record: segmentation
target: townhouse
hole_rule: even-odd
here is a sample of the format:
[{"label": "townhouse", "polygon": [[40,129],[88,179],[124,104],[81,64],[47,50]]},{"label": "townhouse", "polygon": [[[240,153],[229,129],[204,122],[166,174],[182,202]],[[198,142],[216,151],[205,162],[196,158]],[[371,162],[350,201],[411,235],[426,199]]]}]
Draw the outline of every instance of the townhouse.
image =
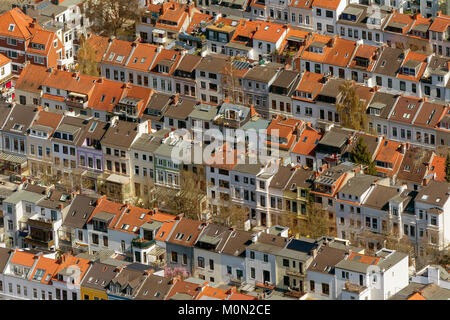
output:
[{"label": "townhouse", "polygon": [[1,161],[5,167],[5,171],[19,174],[27,172],[28,166],[26,156],[28,152],[27,147],[27,133],[37,113],[37,109],[31,106],[15,105],[10,111],[6,119],[3,124],[1,131],[2,137],[2,157]]},{"label": "townhouse", "polygon": [[153,133],[143,133],[131,146],[130,152],[133,154],[130,165],[133,170],[132,178],[133,184],[133,194],[137,197],[141,198],[146,204],[150,199],[150,192],[154,185],[155,177],[155,152],[162,142],[164,138],[168,135],[170,131],[162,129]]},{"label": "townhouse", "polygon": [[347,241],[340,241],[340,243],[336,240],[332,242],[326,240],[322,245],[312,252],[313,261],[309,265],[307,269],[305,288],[308,297],[319,300],[337,300],[337,295],[336,278],[335,267],[339,262],[343,260],[350,249],[358,253],[364,253],[364,250],[350,246]]},{"label": "townhouse", "polygon": [[193,274],[195,266],[194,255],[194,244],[196,243],[207,224],[201,221],[197,221],[186,218],[181,218],[172,229],[171,234],[167,237],[166,241],[167,263],[167,267],[172,268],[181,268],[189,274]]},{"label": "townhouse", "polygon": [[51,140],[53,134],[58,127],[63,117],[62,115],[46,111],[40,110],[30,126],[27,138],[27,156],[31,175],[35,176],[39,176],[43,174],[51,176],[53,172],[52,170],[53,162],[53,148]]},{"label": "townhouse", "polygon": [[336,34],[338,34],[345,39],[352,40],[357,40],[362,39],[364,44],[376,46],[382,46],[384,42],[384,29],[391,15],[390,12],[379,7],[374,7],[350,3],[340,14],[336,23]]},{"label": "townhouse", "polygon": [[269,90],[270,90],[268,98],[270,107],[271,105],[270,113],[272,117],[277,114],[288,117],[292,116],[292,100],[291,98],[299,83],[301,77],[299,72],[295,71],[285,70],[281,70],[274,81],[271,85]]},{"label": "townhouse", "polygon": [[36,106],[41,105],[41,98],[43,94],[41,87],[41,85],[47,77],[47,67],[41,66],[27,63],[23,70],[21,74],[15,83],[14,90],[15,98],[14,96],[14,101],[23,105],[32,105]]},{"label": "townhouse", "polygon": [[13,89],[12,84],[12,74],[11,59],[10,59],[5,56],[1,54],[0,55],[0,93],[1,91],[0,99],[6,102],[12,102]]},{"label": "townhouse", "polygon": [[116,275],[116,267],[111,265],[106,264],[99,261],[95,261],[91,266],[87,272],[80,286],[80,300],[107,300],[108,298],[105,287]]},{"label": "townhouse", "polygon": [[291,0],[288,5],[288,9],[290,20],[290,24],[293,26],[300,27],[309,31],[314,29],[312,15],[313,17],[313,12],[312,7],[313,1],[309,0]]},{"label": "townhouse", "polygon": [[82,137],[85,130],[89,130],[85,126],[87,121],[81,118],[65,116],[61,121],[56,129],[50,139],[52,144],[52,153],[53,161],[52,172],[58,179],[62,179],[64,183],[72,187],[80,184],[80,172],[77,171],[79,161],[77,156],[76,147],[79,141]]},{"label": "townhouse", "polygon": [[223,226],[214,224],[208,224],[202,231],[194,245],[193,252],[193,258],[194,266],[192,275],[197,278],[207,281],[212,284],[221,282],[224,271],[220,269],[221,262],[220,253],[225,245],[233,230]]},{"label": "townhouse", "polygon": [[195,76],[197,87],[197,96],[202,103],[207,103],[215,105],[221,104],[223,100],[223,82],[222,78],[224,69],[229,62],[229,58],[223,55],[210,54],[204,57],[197,66],[195,72]]},{"label": "townhouse", "polygon": [[24,14],[19,8],[15,8],[0,15],[2,23],[0,27],[1,40],[0,49],[1,53],[5,54],[12,62],[11,67],[14,75],[19,75],[25,66],[25,62],[28,61],[33,64],[42,65],[46,67],[64,67],[64,49],[61,41],[57,36],[55,32],[45,30],[39,26],[36,20]]},{"label": "townhouse", "polygon": [[101,183],[100,189],[107,194],[108,198],[120,201],[129,198],[131,195],[130,176],[131,178],[131,166],[130,161],[132,156],[130,151],[133,143],[142,133],[148,133],[150,129],[148,121],[138,124],[121,120],[113,119],[112,123],[107,131],[101,140],[104,163],[103,165],[104,175],[100,177]]},{"label": "townhouse", "polygon": [[371,299],[386,300],[408,285],[408,274],[406,271],[408,267],[408,256],[404,253],[387,249],[381,249],[372,256],[353,252],[335,265],[337,297],[343,300],[367,300]]},{"label": "townhouse", "polygon": [[76,194],[73,198],[71,203],[67,210],[61,226],[58,232],[59,244],[59,248],[64,251],[71,250],[76,254],[83,252],[88,251],[88,238],[87,223],[96,207],[97,203],[97,199],[83,194]]},{"label": "townhouse", "polygon": [[441,12],[438,12],[436,17],[431,24],[428,31],[429,33],[429,39],[433,49],[433,52],[437,53],[443,56],[450,57],[450,43],[448,39],[450,21],[450,17],[442,14]]},{"label": "townhouse", "polygon": [[284,237],[270,234],[270,233],[261,232],[254,235],[252,239],[252,243],[246,249],[246,282],[252,285],[268,289],[274,289],[277,283],[276,264],[276,254],[287,245],[288,239]]},{"label": "townhouse", "polygon": [[248,105],[252,105],[255,107],[255,111],[262,115],[267,120],[269,116],[268,112],[269,104],[269,93],[270,87],[275,80],[277,75],[282,68],[281,64],[271,62],[263,65],[257,65],[250,69],[243,77],[242,83],[244,94],[244,103]]},{"label": "townhouse", "polygon": [[335,29],[338,18],[341,14],[345,8],[347,4],[345,1],[335,0],[331,1],[325,0],[315,0],[312,4],[312,17],[314,24],[314,31],[323,34],[328,34],[333,35],[337,33],[337,30]]},{"label": "townhouse", "polygon": [[3,290],[3,295],[6,299],[11,300],[78,300],[80,296],[80,284],[90,266],[88,260],[77,258],[65,253],[60,259],[56,259],[51,256],[47,256],[41,253],[36,254],[26,251],[20,251],[16,249],[11,254],[3,273],[5,282],[8,284],[8,290]]}]

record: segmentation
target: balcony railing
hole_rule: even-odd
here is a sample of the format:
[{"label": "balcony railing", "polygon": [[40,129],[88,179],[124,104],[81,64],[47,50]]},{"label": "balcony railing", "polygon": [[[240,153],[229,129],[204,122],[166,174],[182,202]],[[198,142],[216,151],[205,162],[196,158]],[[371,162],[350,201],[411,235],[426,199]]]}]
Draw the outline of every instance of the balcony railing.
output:
[{"label": "balcony railing", "polygon": [[83,109],[87,107],[88,105],[87,100],[86,102],[72,99],[66,99],[66,101],[65,102],[68,107],[80,108]]},{"label": "balcony railing", "polygon": [[154,244],[155,242],[155,240],[149,240],[136,238],[132,240],[132,246],[137,248],[144,249],[148,248]]},{"label": "balcony railing", "polygon": [[304,276],[304,274],[297,269],[290,268],[286,268],[286,275],[289,275],[299,277]]},{"label": "balcony railing", "polygon": [[50,230],[53,230],[53,222],[49,220],[45,219],[33,219],[29,218],[27,222],[30,227],[35,227],[42,228]]},{"label": "balcony railing", "polygon": [[43,248],[50,249],[54,244],[54,240],[50,240],[46,241],[38,239],[32,238],[29,234],[26,238],[25,236],[25,242],[29,245]]}]

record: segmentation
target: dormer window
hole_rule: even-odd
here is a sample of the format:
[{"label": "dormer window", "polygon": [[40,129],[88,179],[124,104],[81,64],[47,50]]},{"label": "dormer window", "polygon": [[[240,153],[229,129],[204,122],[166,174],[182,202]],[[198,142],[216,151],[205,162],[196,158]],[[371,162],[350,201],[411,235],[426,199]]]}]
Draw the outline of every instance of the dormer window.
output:
[{"label": "dormer window", "polygon": [[108,61],[112,61],[115,55],[116,54],[112,52],[111,54],[110,52],[110,55],[108,59]]},{"label": "dormer window", "polygon": [[166,75],[169,71],[169,70],[168,66],[160,65],[158,65],[158,71],[161,73],[166,73]]},{"label": "dormer window", "polygon": [[119,55],[118,57],[117,55],[116,62],[121,63],[123,61],[124,57],[124,56]]},{"label": "dormer window", "polygon": [[8,28],[8,31],[12,32],[13,30],[14,32],[15,25],[14,24],[10,24]]}]

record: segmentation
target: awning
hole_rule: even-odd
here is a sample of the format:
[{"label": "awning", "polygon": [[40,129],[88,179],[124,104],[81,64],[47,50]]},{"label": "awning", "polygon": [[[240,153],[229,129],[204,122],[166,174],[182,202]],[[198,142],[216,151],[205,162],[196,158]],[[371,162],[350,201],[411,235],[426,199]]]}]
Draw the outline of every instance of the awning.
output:
[{"label": "awning", "polygon": [[123,176],[122,176],[115,174],[111,174],[106,180],[107,182],[111,182],[119,184],[128,184],[130,180],[130,178]]},{"label": "awning", "polygon": [[27,163],[27,158],[24,156],[14,155],[1,152],[0,155],[0,160],[1,160],[14,163],[21,164]]},{"label": "awning", "polygon": [[87,170],[85,170],[81,175],[85,177],[92,178],[92,179],[96,179],[103,174],[100,172],[95,172]]},{"label": "awning", "polygon": [[162,226],[164,224],[158,221],[154,221],[151,223],[147,223],[147,222],[142,225],[142,228],[147,231],[152,231],[156,230]]},{"label": "awning", "polygon": [[115,216],[114,214],[102,211],[98,213],[92,218],[94,219],[102,221],[107,223]]}]

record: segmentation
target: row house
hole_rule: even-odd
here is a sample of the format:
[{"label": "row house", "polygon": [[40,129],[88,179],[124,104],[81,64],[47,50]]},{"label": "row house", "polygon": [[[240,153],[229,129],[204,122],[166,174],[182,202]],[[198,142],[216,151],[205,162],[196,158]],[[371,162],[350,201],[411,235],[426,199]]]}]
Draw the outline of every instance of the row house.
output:
[{"label": "row house", "polygon": [[83,194],[76,194],[73,198],[70,205],[67,209],[63,222],[58,232],[59,244],[59,248],[65,252],[71,250],[76,254],[88,251],[88,232],[87,223],[96,208],[97,203],[97,199]]},{"label": "row house", "polygon": [[164,138],[168,135],[170,131],[162,129],[152,133],[144,133],[133,142],[130,151],[132,155],[131,160],[131,167],[133,170],[132,178],[133,194],[137,197],[141,198],[145,203],[150,200],[150,192],[154,185],[155,179],[155,152],[161,144]]},{"label": "row house", "polygon": [[132,156],[131,151],[131,147],[134,141],[143,133],[149,133],[151,129],[148,121],[137,124],[132,122],[124,121],[114,118],[106,133],[101,140],[102,153],[104,161],[103,166],[103,176],[99,178],[102,183],[100,190],[106,194],[111,199],[117,201],[122,201],[131,196],[132,189],[131,188],[131,160]]},{"label": "row house", "polygon": [[[228,21],[222,18],[223,19],[218,19],[213,23],[209,24],[206,28],[205,36],[207,41],[206,45],[207,53],[216,53],[227,54],[226,48],[228,47],[228,52],[230,52],[231,48],[235,49],[236,55],[246,56],[246,49],[241,53],[237,50],[243,46],[239,44],[233,45],[230,42],[238,25],[238,21]],[[232,56],[235,54],[231,54]]]},{"label": "row house", "polygon": [[425,51],[429,51],[428,36],[428,29],[431,23],[431,19],[423,18],[420,14],[412,15],[403,14],[396,11],[395,10],[385,25],[384,30],[384,41],[389,46],[405,46],[416,47],[420,50]]},{"label": "row house", "polygon": [[450,16],[443,15],[441,12],[438,12],[436,17],[431,24],[428,30],[430,43],[433,49],[433,52],[437,53],[443,56],[450,57],[450,41],[448,40],[450,33],[449,34],[450,22]]},{"label": "row house", "polygon": [[0,34],[1,38],[0,51],[12,60],[12,71],[14,75],[19,75],[25,66],[25,62],[28,61],[33,64],[42,65],[46,67],[55,67],[62,66],[61,62],[64,57],[64,50],[62,42],[57,36],[55,32],[45,30],[37,24],[37,21],[26,15],[19,8],[15,8],[0,15],[2,23],[0,27]]},{"label": "row house", "polygon": [[42,110],[39,111],[31,125],[27,138],[27,158],[31,175],[35,176],[46,175],[51,176],[53,173],[52,169],[53,165],[53,148],[51,140],[52,136],[62,120],[63,115]]},{"label": "row house", "polygon": [[190,98],[198,101],[197,91],[196,80],[196,69],[199,64],[201,60],[200,56],[189,54],[185,54],[181,59],[175,70],[173,75],[175,88],[175,93],[180,95],[183,98]]},{"label": "row house", "polygon": [[197,87],[197,96],[199,101],[215,105],[222,104],[224,92],[223,83],[224,70],[229,63],[230,65],[230,58],[223,55],[210,54],[204,57],[197,66],[195,70],[195,76]]},{"label": "row house", "polygon": [[58,179],[62,179],[66,184],[72,187],[80,185],[80,174],[78,168],[79,161],[77,155],[77,146],[81,141],[84,131],[87,130],[86,125],[88,121],[80,118],[69,116],[65,116],[61,121],[51,137],[53,163],[52,172]]},{"label": "row house", "polygon": [[31,64],[27,63],[19,77],[15,82],[14,89],[14,102],[19,103],[23,105],[31,105],[36,106],[41,105],[41,98],[43,94],[41,87],[41,85],[48,76],[47,72],[48,68],[41,66]]},{"label": "row house", "polygon": [[384,29],[390,17],[390,12],[379,7],[374,7],[355,4],[349,4],[342,12],[339,16],[339,18],[336,23],[336,34],[339,34],[342,38],[356,41],[361,39],[365,45],[382,46],[384,42]]},{"label": "row house", "polygon": [[270,106],[269,112],[273,118],[274,114],[290,117],[292,114],[292,101],[291,97],[298,86],[301,78],[301,74],[297,71],[285,70],[281,70],[278,74],[276,78],[271,85],[269,90],[268,102]]},{"label": "row house", "polygon": [[4,200],[5,224],[7,227],[5,230],[6,237],[9,244],[19,246],[23,248],[36,248],[47,251],[54,250],[59,247],[58,231],[62,224],[64,208],[68,206],[70,202],[70,196],[62,192],[53,189],[30,185],[23,185],[23,187]]},{"label": "row house", "polygon": [[250,0],[235,0],[231,1],[217,0],[196,0],[195,4],[200,10],[200,11],[209,15],[210,13],[213,17],[220,16],[227,17],[250,18],[247,12],[247,8],[251,2]]},{"label": "row house", "polygon": [[104,172],[104,162],[101,141],[103,137],[104,137],[109,126],[106,122],[99,121],[91,118],[89,121],[85,121],[86,130],[82,131],[82,135],[78,140],[76,148],[77,156],[77,162],[78,168],[82,170],[81,175],[80,188],[89,189],[96,191],[98,188],[97,178]]},{"label": "row house", "polygon": [[172,1],[158,5],[159,4],[152,4],[149,8],[145,8],[145,13],[136,27],[136,32],[144,42],[153,43],[160,45],[165,45],[177,39],[178,34],[186,30],[194,13],[198,11],[194,6],[193,3],[187,5]]},{"label": "row house", "polygon": [[386,249],[381,249],[373,255],[367,255],[352,252],[334,266],[335,270],[335,275],[336,295],[338,299],[345,300],[367,300],[371,299],[386,300],[403,288],[408,285],[408,274],[406,271],[408,267],[408,258],[407,254],[392,250]]},{"label": "row house", "polygon": [[154,89],[160,92],[170,93],[174,93],[175,88],[172,76],[184,53],[181,53],[175,50],[162,49],[159,46],[142,43],[130,42],[114,39],[112,39],[103,56],[101,63],[101,75],[108,79],[123,82],[128,82],[135,85]]},{"label": "row house", "polygon": [[0,93],[1,91],[0,99],[6,102],[12,102],[14,93],[14,90],[12,84],[12,60],[1,54],[0,55]]},{"label": "row house", "polygon": [[287,35],[290,28],[289,26],[277,24],[269,22],[240,20],[239,25],[237,25],[232,38],[229,43],[225,47],[225,53],[231,56],[238,55],[253,60],[261,61],[262,60],[271,61],[271,54],[280,49],[283,42]]},{"label": "row house", "polygon": [[327,0],[314,0],[312,4],[312,17],[314,25],[314,31],[323,34],[328,34],[332,35],[337,34],[336,25],[339,17],[344,10],[347,4],[347,1],[335,0],[331,1]]},{"label": "row house", "polygon": [[193,275],[195,266],[194,255],[195,255],[194,246],[205,228],[207,224],[201,221],[192,220],[183,217],[176,223],[170,233],[165,240],[166,244],[167,263],[167,267],[172,268],[180,268],[189,274]]},{"label": "row house", "polygon": [[272,83],[276,80],[277,76],[282,69],[282,65],[277,63],[266,63],[268,64],[254,66],[243,76],[242,85],[244,93],[244,103],[248,105],[252,105],[255,107],[255,111],[262,115],[264,118],[268,119],[269,117],[268,111],[269,107],[269,94]]},{"label": "row house", "polygon": [[291,0],[288,6],[288,16],[290,20],[290,24],[294,27],[299,27],[306,30],[311,31],[314,29],[313,18],[313,9],[312,11],[313,0]]},{"label": "row house", "polygon": [[54,30],[62,43],[63,43],[65,56],[63,58],[64,64],[68,67],[73,65],[79,46],[80,37],[86,35],[86,29],[92,24],[82,12],[85,7],[83,0],[73,0],[73,1],[62,3],[55,2],[53,3],[47,2],[46,5],[28,5],[27,12],[32,18],[36,18],[44,29]]},{"label": "row house", "polygon": [[28,168],[27,156],[28,152],[27,145],[27,138],[30,127],[37,114],[37,109],[31,106],[15,105],[13,108],[7,111],[7,115],[1,129],[2,139],[2,158],[1,160],[5,167],[4,171],[21,174],[27,172]]},{"label": "row house", "polygon": [[309,201],[309,194],[312,189],[313,171],[307,171],[297,167],[285,166],[281,166],[273,176],[270,181],[267,188],[267,205],[271,225],[292,225],[297,226],[302,223],[307,211],[307,205]]},{"label": "row house", "polygon": [[261,232],[254,235],[252,239],[252,243],[246,248],[246,282],[255,286],[256,286],[268,289],[274,289],[277,284],[276,263],[276,254],[287,245],[288,239],[284,237],[270,234],[265,232]]}]

